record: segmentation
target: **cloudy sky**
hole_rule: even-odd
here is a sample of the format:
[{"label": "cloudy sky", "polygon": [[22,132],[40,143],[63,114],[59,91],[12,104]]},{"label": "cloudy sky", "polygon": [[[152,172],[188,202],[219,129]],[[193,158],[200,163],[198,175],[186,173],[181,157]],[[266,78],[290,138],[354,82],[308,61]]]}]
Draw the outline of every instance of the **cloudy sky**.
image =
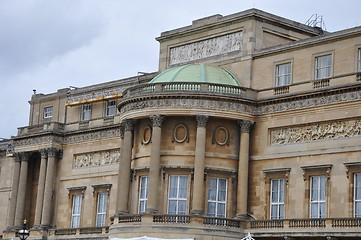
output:
[{"label": "cloudy sky", "polygon": [[361,25],[360,13],[361,5],[361,0],[331,0],[327,1],[319,0],[301,0],[297,1],[283,0],[183,0],[176,1],[170,0],[165,1],[155,0],[53,0],[0,0],[0,81],[1,85],[0,104],[0,138],[9,138],[17,134],[17,128],[28,125],[29,107],[28,103],[35,88],[38,93],[49,93],[71,86],[80,87],[137,75],[137,71],[148,72],[157,71],[159,45],[155,39],[161,32],[192,24],[193,20],[216,14],[228,15],[254,7],[274,14],[300,22],[305,23],[312,14],[316,13],[323,16],[326,28],[330,32]]}]

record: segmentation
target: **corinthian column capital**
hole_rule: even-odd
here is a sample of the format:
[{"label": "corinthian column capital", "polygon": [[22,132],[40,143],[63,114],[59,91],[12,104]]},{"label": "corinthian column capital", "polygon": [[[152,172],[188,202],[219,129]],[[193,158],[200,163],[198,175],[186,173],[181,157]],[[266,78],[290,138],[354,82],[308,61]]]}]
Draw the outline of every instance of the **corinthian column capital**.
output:
[{"label": "corinthian column capital", "polygon": [[199,127],[206,127],[207,122],[209,118],[209,116],[205,115],[196,115],[197,125]]},{"label": "corinthian column capital", "polygon": [[150,115],[150,119],[152,122],[152,126],[155,127],[161,127],[164,119],[165,117],[162,115],[159,114],[155,115]]},{"label": "corinthian column capital", "polygon": [[134,130],[135,124],[136,124],[136,120],[134,119],[126,119],[123,121],[124,125],[124,131],[130,131]]},{"label": "corinthian column capital", "polygon": [[251,129],[253,124],[254,124],[254,121],[248,120],[238,120],[237,123],[239,125],[241,132],[250,132]]},{"label": "corinthian column capital", "polygon": [[48,154],[47,149],[39,149],[39,151],[42,159],[43,158],[47,158]]}]

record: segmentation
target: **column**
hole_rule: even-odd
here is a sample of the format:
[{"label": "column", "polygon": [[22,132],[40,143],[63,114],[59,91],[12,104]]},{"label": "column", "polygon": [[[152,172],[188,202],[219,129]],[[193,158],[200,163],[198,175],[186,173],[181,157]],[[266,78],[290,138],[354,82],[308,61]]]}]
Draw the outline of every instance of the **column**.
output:
[{"label": "column", "polygon": [[7,225],[8,229],[12,229],[14,226],[15,215],[17,199],[18,189],[19,185],[20,171],[20,163],[21,159],[19,153],[15,153],[14,171],[13,174],[12,185],[11,200],[10,200],[8,216],[7,221]]},{"label": "column", "polygon": [[122,141],[121,158],[119,162],[118,186],[117,205],[117,211],[116,215],[123,215],[129,213],[128,204],[129,198],[130,184],[131,162],[132,153],[133,131],[136,121],[132,119],[126,119],[124,122],[124,138]]},{"label": "column", "polygon": [[249,136],[250,130],[254,122],[247,120],[241,120],[237,122],[240,127],[240,142],[239,157],[238,176],[237,199],[237,217],[242,218],[247,218],[248,216],[247,212],[248,188],[248,182],[249,160]]},{"label": "column", "polygon": [[204,198],[205,190],[204,192],[205,187],[204,178],[205,156],[206,132],[206,125],[209,117],[204,115],[196,115],[197,122],[196,143],[195,155],[194,172],[194,178],[193,197],[191,214],[198,215],[202,215],[204,212]]},{"label": "column", "polygon": [[55,171],[56,163],[56,156],[58,152],[58,149],[53,148],[49,148],[48,150],[47,148],[48,158],[46,172],[44,190],[43,206],[42,210],[41,219],[41,226],[46,228],[50,226],[51,222],[52,205],[53,203],[52,199],[53,195],[53,188]]},{"label": "column", "polygon": [[22,227],[24,215],[25,202],[26,192],[26,187],[28,172],[28,163],[30,154],[27,152],[21,152],[20,155],[21,160],[20,173],[18,191],[16,205],[16,209],[14,226],[18,228]]},{"label": "column", "polygon": [[41,155],[39,175],[38,184],[37,196],[36,203],[36,207],[34,221],[34,226],[35,228],[40,226],[43,206],[44,193],[45,183],[46,170],[47,158],[48,157],[46,149],[40,149],[39,151]]},{"label": "column", "polygon": [[160,183],[160,155],[161,133],[161,127],[165,116],[157,115],[151,115],[150,118],[152,122],[152,142],[151,149],[150,164],[149,173],[148,202],[146,212],[151,214],[158,211],[158,187]]}]

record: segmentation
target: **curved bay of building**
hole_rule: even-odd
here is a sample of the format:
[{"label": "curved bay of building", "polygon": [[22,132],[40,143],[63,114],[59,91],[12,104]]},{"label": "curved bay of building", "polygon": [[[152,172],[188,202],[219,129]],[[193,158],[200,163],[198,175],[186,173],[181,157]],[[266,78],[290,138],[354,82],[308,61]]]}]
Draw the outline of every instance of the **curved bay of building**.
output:
[{"label": "curved bay of building", "polygon": [[17,137],[0,142],[0,171],[1,198],[5,204],[0,208],[6,215],[0,222],[3,232],[3,239],[12,239],[26,218],[31,239],[104,239],[133,238],[145,236],[168,239],[242,239],[249,231],[255,239],[357,239],[360,234],[361,168],[360,158],[361,112],[360,108],[361,32],[359,28],[330,33],[254,9],[225,17],[218,15],[193,21],[191,26],[162,33],[157,39],[160,43],[159,73],[153,73],[77,89],[61,89],[51,94],[34,94],[30,102],[31,108],[29,126],[20,128]]}]

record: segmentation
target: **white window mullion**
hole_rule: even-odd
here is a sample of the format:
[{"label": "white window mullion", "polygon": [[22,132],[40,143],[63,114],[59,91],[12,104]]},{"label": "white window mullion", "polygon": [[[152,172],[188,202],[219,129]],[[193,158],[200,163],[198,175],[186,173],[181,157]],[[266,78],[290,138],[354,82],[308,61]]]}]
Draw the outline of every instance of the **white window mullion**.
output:
[{"label": "white window mullion", "polygon": [[272,179],[271,182],[270,201],[270,218],[273,219],[283,219],[284,217],[284,179]]},{"label": "white window mullion", "polygon": [[148,180],[149,180],[148,176],[143,176],[141,177],[140,178],[140,183],[139,200],[139,207],[138,212],[141,213],[145,212],[147,208],[148,189]]},{"label": "white window mullion", "polygon": [[178,214],[182,215],[186,214],[187,202],[188,176],[177,175],[173,175],[169,177],[168,199],[168,214]]},{"label": "white window mullion", "polygon": [[310,214],[311,218],[324,218],[326,215],[326,176],[312,176],[310,179],[310,185],[311,183],[310,192]]},{"label": "white window mullion", "polygon": [[209,178],[208,183],[208,216],[211,216],[225,218],[226,216],[226,211],[227,189],[227,179],[219,178]]},{"label": "white window mullion", "polygon": [[361,217],[361,173],[358,173],[354,174],[354,216],[358,218]]}]

